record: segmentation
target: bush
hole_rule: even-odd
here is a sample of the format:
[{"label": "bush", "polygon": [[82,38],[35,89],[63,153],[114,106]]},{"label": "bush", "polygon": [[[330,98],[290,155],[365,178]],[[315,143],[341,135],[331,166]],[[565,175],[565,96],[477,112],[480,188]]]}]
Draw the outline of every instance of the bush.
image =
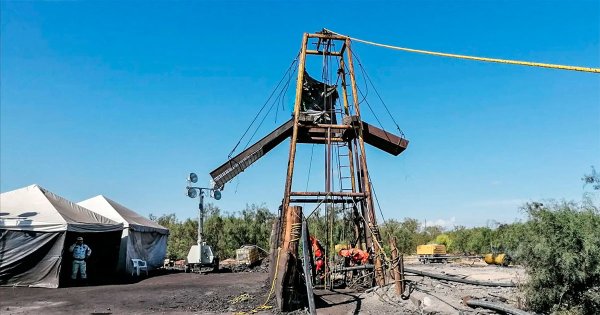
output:
[{"label": "bush", "polygon": [[518,251],[518,258],[526,268],[529,278],[523,289],[530,309],[537,312],[567,312],[571,314],[597,314],[600,310],[600,214],[597,206],[593,205],[589,200],[580,205],[570,202],[552,203],[546,206],[539,203],[528,203],[523,208],[529,216],[526,231]]},{"label": "bush", "polygon": [[[254,244],[267,250],[272,223],[275,216],[264,206],[250,205],[240,212],[223,215],[219,208],[209,203],[205,206],[204,229],[203,236],[206,243],[210,245],[218,256],[223,259],[235,256],[235,250],[246,244]],[[179,259],[186,259],[190,246],[197,244],[198,228],[198,220],[189,218],[183,221],[179,221],[175,214],[168,214],[158,217],[151,215],[153,220],[170,230],[167,247],[167,256]]]}]

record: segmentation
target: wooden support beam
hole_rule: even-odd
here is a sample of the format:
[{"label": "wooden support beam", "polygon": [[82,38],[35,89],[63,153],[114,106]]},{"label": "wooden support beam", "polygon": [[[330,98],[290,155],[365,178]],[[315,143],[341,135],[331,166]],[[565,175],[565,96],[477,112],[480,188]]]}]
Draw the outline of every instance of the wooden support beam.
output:
[{"label": "wooden support beam", "polygon": [[296,144],[297,146],[299,120],[303,86],[306,61],[306,53],[309,34],[308,33],[304,33],[298,65],[298,73],[296,85],[296,91],[294,107],[294,113],[292,135],[290,143],[290,147],[286,180],[283,203],[283,208],[286,209],[289,204],[290,195],[292,184],[296,151]]},{"label": "wooden support beam", "polygon": [[327,124],[316,124],[316,127],[324,128],[339,129],[349,129],[354,128],[353,126],[349,125],[345,125]]},{"label": "wooden support beam", "polygon": [[404,285],[402,272],[403,266],[403,261],[402,256],[399,256],[396,241],[396,237],[391,237],[389,241],[390,245],[392,260],[392,266],[394,278],[396,295],[402,295],[404,292]]},{"label": "wooden support beam", "polygon": [[313,197],[328,196],[349,197],[365,197],[367,196],[363,193],[343,192],[292,192],[291,191],[290,196],[302,196]]},{"label": "wooden support beam", "polygon": [[299,204],[310,203],[325,203],[344,204],[342,203],[352,204],[356,202],[361,200],[363,198],[342,199],[327,197],[325,198],[308,198],[304,199],[298,198],[294,198],[290,199],[290,204],[295,203]]},{"label": "wooden support beam", "polygon": [[312,55],[325,55],[336,56],[340,56],[343,54],[339,52],[333,52],[317,50],[307,50],[307,52],[305,53]]},{"label": "wooden support beam", "polygon": [[310,33],[312,34],[308,34],[308,38],[318,38],[323,39],[338,40],[345,41],[349,39],[348,37],[344,36],[330,34],[326,34]]},{"label": "wooden support beam", "polygon": [[301,302],[299,297],[297,288],[300,284],[299,278],[298,261],[298,246],[301,234],[302,226],[301,220],[302,216],[302,207],[298,206],[291,206],[284,210],[283,231],[283,236],[281,246],[278,253],[278,261],[273,262],[277,269],[275,273],[275,292],[278,308],[283,311],[290,311]]},{"label": "wooden support beam", "polygon": [[329,138],[325,137],[311,136],[312,137],[308,137],[308,139],[302,139],[301,143],[322,143],[327,144],[328,140],[330,142],[337,142],[337,143],[341,142],[345,142],[347,141],[343,138],[337,137]]}]

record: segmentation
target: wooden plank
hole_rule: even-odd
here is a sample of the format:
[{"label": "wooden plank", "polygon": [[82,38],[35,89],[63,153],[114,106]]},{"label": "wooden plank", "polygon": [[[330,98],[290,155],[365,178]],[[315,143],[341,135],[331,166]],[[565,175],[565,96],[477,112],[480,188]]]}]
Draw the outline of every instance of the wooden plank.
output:
[{"label": "wooden plank", "polygon": [[309,307],[309,313],[312,315],[316,315],[316,310],[314,298],[312,279],[313,279],[312,272],[310,249],[309,235],[308,230],[306,219],[302,219],[302,242],[303,264],[305,281],[307,296]]}]

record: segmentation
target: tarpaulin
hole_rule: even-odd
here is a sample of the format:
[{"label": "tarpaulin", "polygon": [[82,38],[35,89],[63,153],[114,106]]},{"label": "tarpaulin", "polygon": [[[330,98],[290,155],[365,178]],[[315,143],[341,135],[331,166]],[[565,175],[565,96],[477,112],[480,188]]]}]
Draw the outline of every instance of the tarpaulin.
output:
[{"label": "tarpaulin", "polygon": [[305,71],[302,89],[302,93],[301,112],[302,112],[314,117],[314,122],[319,123],[327,123],[336,124],[335,108],[335,104],[338,98],[337,85],[328,85],[313,78]]}]

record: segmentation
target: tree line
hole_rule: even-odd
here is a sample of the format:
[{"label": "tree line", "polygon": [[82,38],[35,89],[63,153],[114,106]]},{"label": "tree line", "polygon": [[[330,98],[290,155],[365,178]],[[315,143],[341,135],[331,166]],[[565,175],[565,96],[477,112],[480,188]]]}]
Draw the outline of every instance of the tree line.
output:
[{"label": "tree line", "polygon": [[[209,203],[205,208],[203,238],[213,249],[221,259],[235,257],[235,250],[244,245],[251,244],[256,245],[268,251],[270,233],[275,216],[266,206],[253,204],[238,212],[224,213],[220,208]],[[183,220],[178,219],[174,213],[157,216],[151,215],[150,218],[170,230],[167,247],[167,256],[172,259],[185,259],[191,246],[197,243],[198,229],[198,220],[190,218]]]},{"label": "tree line", "polygon": [[[502,252],[510,254],[516,262],[526,268],[530,279],[521,287],[527,298],[527,304],[531,310],[539,312],[551,312],[567,310],[573,314],[587,314],[600,310],[600,209],[593,201],[593,197],[587,197],[581,202],[531,202],[520,207],[527,217],[526,221],[482,227],[456,226],[448,230],[440,226],[426,226],[416,219],[406,218],[402,220],[390,219],[380,224],[379,228],[385,250],[389,254],[389,238],[396,237],[398,250],[405,254],[415,254],[417,245],[433,243],[446,245],[448,253],[456,254],[481,254],[493,252]],[[226,212],[209,203],[205,209],[204,239],[212,246],[221,259],[235,257],[235,250],[246,244],[255,244],[267,251],[269,247],[269,238],[276,215],[263,205],[247,205],[242,211]],[[308,218],[310,233],[326,244],[328,240],[335,244],[351,244],[353,240],[353,226],[349,211],[338,207],[333,207],[323,211],[317,211]],[[169,257],[175,259],[185,258],[189,249],[197,241],[198,221],[190,218],[183,220],[178,219],[175,214],[166,214],[159,217],[151,216],[156,222],[170,229],[167,252]],[[333,247],[328,250],[333,254]]]}]

